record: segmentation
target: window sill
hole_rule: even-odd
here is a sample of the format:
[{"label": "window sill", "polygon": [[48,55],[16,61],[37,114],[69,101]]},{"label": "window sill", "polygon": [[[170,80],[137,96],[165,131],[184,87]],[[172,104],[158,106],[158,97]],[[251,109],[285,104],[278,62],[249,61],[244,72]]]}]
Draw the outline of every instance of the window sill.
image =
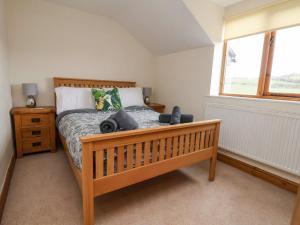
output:
[{"label": "window sill", "polygon": [[238,100],[252,102],[270,103],[279,103],[299,106],[300,104],[300,99],[296,100],[290,100],[278,98],[260,97],[262,98],[256,97],[236,96],[222,95],[209,95],[205,97],[209,98],[224,99],[224,100],[226,99],[230,100],[230,99],[234,100]]},{"label": "window sill", "polygon": [[206,97],[205,104],[207,108],[211,105],[215,105],[232,109],[238,109],[247,111],[262,112],[285,114],[287,113],[293,117],[300,118],[300,102],[295,101],[279,100],[270,99],[256,98],[239,97],[233,96],[215,96],[211,95]]}]

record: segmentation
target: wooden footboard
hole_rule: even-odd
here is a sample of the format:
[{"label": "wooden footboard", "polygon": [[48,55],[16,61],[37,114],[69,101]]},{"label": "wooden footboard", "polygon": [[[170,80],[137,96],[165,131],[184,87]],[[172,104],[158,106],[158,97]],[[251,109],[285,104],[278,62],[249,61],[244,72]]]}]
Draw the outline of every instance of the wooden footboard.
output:
[{"label": "wooden footboard", "polygon": [[81,138],[83,155],[82,158],[82,189],[83,199],[84,221],[85,225],[94,225],[94,197],[143,181],[197,162],[210,159],[209,181],[213,181],[215,176],[215,172],[220,123],[220,120],[207,121],[145,129],[83,137]]}]

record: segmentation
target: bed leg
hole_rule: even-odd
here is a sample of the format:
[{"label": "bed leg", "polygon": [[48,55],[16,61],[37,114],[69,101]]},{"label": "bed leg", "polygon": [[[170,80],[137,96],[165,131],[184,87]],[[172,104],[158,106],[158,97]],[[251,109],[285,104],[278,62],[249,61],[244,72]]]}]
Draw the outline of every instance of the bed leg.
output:
[{"label": "bed leg", "polygon": [[212,157],[210,160],[209,176],[209,181],[214,181],[215,177],[216,165],[216,157]]},{"label": "bed leg", "polygon": [[210,160],[209,177],[209,181],[214,181],[215,178],[216,168],[217,157],[218,147],[219,134],[220,128],[220,123],[218,123],[216,127],[214,141],[214,145],[212,157]]},{"label": "bed leg", "polygon": [[94,198],[93,177],[93,148],[92,150],[93,145],[89,143],[85,144],[83,144],[82,153],[82,189],[83,209],[83,213],[84,225],[94,225]]}]

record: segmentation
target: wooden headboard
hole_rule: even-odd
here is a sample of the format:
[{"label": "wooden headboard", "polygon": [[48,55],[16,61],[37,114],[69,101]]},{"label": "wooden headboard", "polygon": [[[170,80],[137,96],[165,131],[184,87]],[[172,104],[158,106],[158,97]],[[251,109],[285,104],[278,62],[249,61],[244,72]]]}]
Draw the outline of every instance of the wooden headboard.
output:
[{"label": "wooden headboard", "polygon": [[84,79],[64,78],[59,77],[55,77],[53,78],[54,84],[54,88],[62,86],[71,87],[80,87],[85,88],[83,87],[96,88],[105,88],[116,87],[125,88],[134,87],[136,86],[136,82],[122,81],[118,81],[100,80]]},{"label": "wooden headboard", "polygon": [[[65,78],[59,77],[55,77],[53,78],[54,84],[54,88],[64,86],[68,87],[97,88],[108,88],[112,87],[127,88],[134,87],[136,86],[136,82],[123,81],[119,81],[99,80],[85,79]],[[55,107],[56,105],[56,96],[54,92],[54,97]]]}]

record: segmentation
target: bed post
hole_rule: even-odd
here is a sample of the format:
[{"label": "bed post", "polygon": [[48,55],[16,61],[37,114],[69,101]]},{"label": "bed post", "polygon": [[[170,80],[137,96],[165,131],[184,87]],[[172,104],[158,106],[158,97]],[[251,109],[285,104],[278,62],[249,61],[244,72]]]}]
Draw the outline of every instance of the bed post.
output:
[{"label": "bed post", "polygon": [[82,143],[82,189],[83,209],[83,213],[84,225],[93,225],[94,223],[94,197],[93,176],[93,144],[91,143]]},{"label": "bed post", "polygon": [[215,132],[214,135],[214,143],[213,154],[210,160],[209,177],[209,181],[214,181],[215,177],[216,169],[216,163],[217,159],[218,145],[219,136],[220,126],[220,122],[218,122],[216,126]]},{"label": "bed post", "polygon": [[292,219],[291,225],[299,225],[300,223],[300,185],[299,183],[297,198],[295,207]]}]

